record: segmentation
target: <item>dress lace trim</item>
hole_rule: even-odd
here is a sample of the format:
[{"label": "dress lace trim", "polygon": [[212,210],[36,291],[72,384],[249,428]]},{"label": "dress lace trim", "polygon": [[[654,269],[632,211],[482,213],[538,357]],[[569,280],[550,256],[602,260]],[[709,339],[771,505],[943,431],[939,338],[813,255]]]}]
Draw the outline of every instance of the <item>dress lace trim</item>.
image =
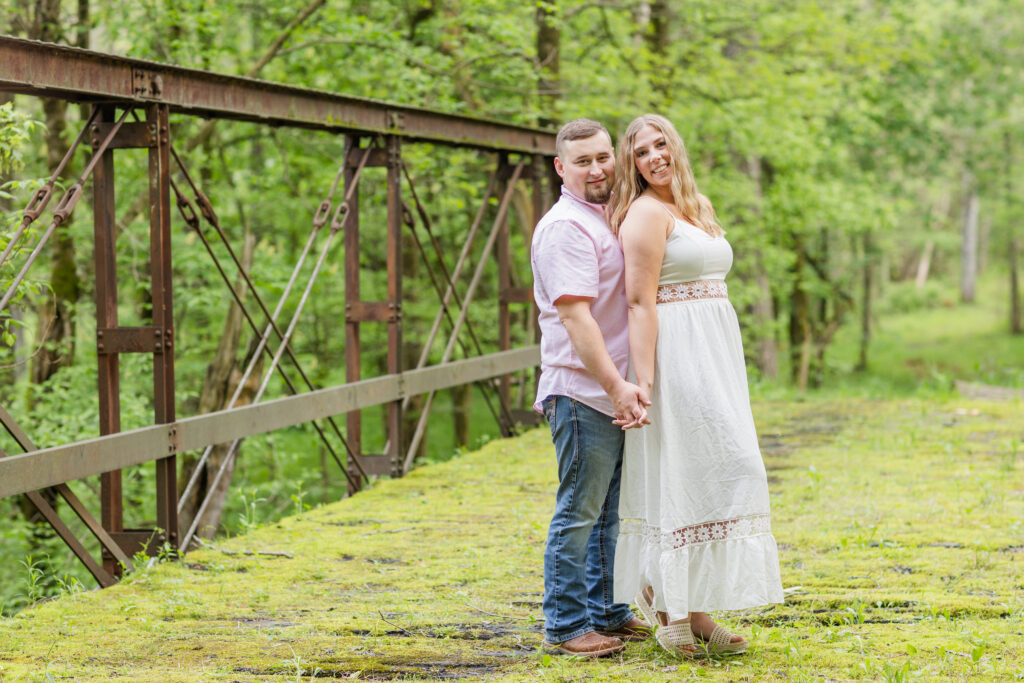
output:
[{"label": "dress lace trim", "polygon": [[656,304],[714,298],[728,298],[727,286],[724,280],[699,280],[695,281],[658,286]]},{"label": "dress lace trim", "polygon": [[676,550],[692,545],[717,541],[749,537],[771,532],[770,515],[766,514],[727,520],[703,523],[670,530],[665,530],[650,525],[639,519],[621,519],[621,533],[641,535],[649,543],[658,545],[665,550]]}]

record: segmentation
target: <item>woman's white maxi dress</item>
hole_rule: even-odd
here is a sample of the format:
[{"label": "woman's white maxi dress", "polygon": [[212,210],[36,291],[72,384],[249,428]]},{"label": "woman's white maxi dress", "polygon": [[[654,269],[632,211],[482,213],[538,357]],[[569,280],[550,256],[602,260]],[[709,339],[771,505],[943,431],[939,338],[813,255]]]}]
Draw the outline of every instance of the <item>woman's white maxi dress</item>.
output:
[{"label": "woman's white maxi dress", "polygon": [[724,237],[714,237],[677,218],[667,243],[659,281],[656,359],[649,427],[627,430],[620,496],[620,529],[615,558],[615,601],[629,603],[643,586],[653,586],[656,609],[678,619],[693,611],[734,610],[783,601],[776,544],[771,532],[767,479],[751,413],[741,337],[734,308],[729,301],[724,279],[732,264],[732,249]]}]

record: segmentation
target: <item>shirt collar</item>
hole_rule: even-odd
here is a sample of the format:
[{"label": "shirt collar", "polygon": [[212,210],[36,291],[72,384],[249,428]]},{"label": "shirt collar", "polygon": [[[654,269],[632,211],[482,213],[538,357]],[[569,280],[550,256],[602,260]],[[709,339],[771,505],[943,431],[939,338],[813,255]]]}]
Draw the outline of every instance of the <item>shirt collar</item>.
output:
[{"label": "shirt collar", "polygon": [[603,219],[604,215],[604,205],[589,202],[579,197],[573,193],[563,184],[561,188],[561,193],[563,197],[566,197],[589,208],[600,215]]}]

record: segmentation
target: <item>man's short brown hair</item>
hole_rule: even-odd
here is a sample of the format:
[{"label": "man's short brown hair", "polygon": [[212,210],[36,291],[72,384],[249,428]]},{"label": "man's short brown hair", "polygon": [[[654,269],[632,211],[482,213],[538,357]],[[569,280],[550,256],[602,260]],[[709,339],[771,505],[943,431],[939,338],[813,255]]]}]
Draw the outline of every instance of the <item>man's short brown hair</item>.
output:
[{"label": "man's short brown hair", "polygon": [[586,139],[603,132],[610,141],[611,137],[606,128],[600,123],[596,121],[584,118],[579,118],[568,122],[562,126],[557,135],[555,144],[556,150],[556,155],[561,158],[565,150],[565,143],[580,139]]}]

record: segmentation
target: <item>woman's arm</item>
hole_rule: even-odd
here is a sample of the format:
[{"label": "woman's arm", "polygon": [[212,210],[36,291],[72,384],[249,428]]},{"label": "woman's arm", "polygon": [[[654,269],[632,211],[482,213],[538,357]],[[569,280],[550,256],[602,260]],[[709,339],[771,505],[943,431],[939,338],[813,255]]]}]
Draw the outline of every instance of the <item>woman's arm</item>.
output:
[{"label": "woman's arm", "polygon": [[656,297],[661,267],[671,223],[669,216],[665,209],[652,200],[637,200],[630,208],[620,228],[619,236],[623,249],[625,265],[625,285],[628,307],[629,341],[631,358],[638,385],[649,393],[653,385],[657,331]]}]

